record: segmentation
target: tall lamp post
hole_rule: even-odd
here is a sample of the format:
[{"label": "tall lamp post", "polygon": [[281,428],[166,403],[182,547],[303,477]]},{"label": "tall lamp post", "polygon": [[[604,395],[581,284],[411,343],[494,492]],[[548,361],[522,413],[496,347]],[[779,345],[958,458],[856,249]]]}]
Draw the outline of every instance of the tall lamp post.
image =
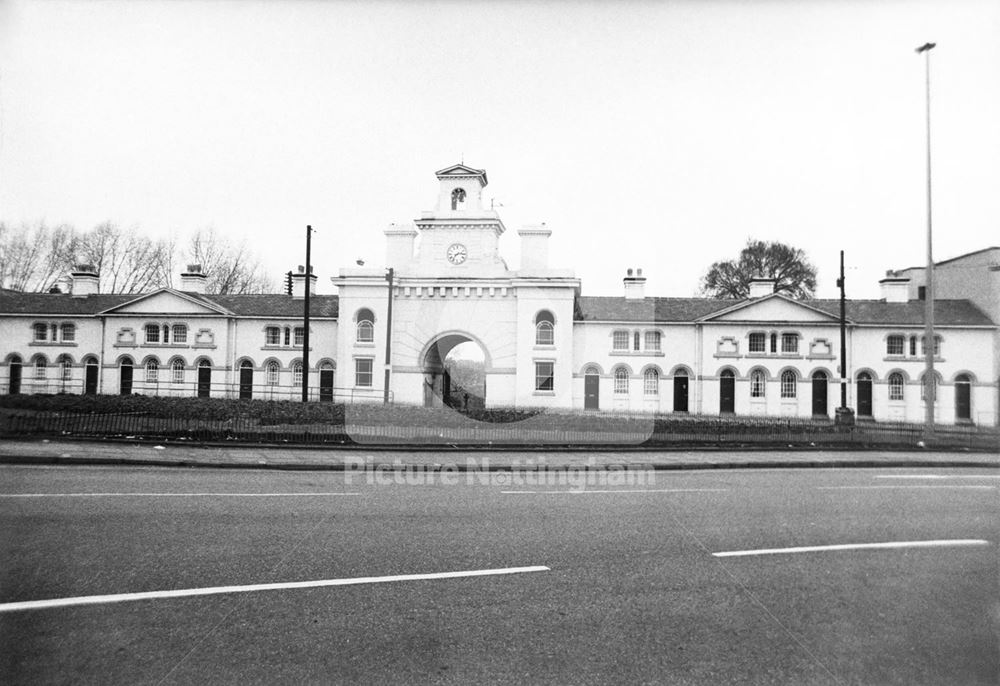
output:
[{"label": "tall lamp post", "polygon": [[935,341],[934,336],[934,302],[932,240],[931,149],[930,108],[930,52],[937,44],[928,42],[916,49],[917,54],[923,53],[925,57],[926,111],[926,130],[927,230],[926,240],[927,262],[925,281],[925,325],[924,342],[925,362],[924,387],[925,409],[925,434],[931,437],[934,433],[934,412],[936,397],[936,388],[934,368]]}]

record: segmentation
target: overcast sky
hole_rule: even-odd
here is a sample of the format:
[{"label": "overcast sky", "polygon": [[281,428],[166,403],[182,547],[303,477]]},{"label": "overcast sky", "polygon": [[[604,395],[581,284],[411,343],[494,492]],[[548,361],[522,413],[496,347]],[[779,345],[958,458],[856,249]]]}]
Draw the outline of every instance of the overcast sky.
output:
[{"label": "overcast sky", "polygon": [[179,235],[210,225],[236,240],[248,239],[275,277],[304,261],[304,225],[314,225],[313,261],[322,292],[336,292],[327,278],[360,257],[375,266],[384,262],[384,227],[414,219],[436,201],[435,171],[460,161],[488,172],[487,202],[494,197],[508,230],[500,244],[511,268],[519,263],[516,228],[543,221],[553,230],[550,264],[575,269],[586,295],[619,295],[626,267],[644,267],[649,295],[690,296],[711,262],[736,256],[748,237],[785,241],[805,250],[819,269],[819,296],[834,297],[840,248],[847,252],[849,297],[876,297],[884,270],[924,263],[926,220],[924,61],[913,49],[930,40],[938,43],[931,56],[935,258],[943,259],[1000,242],[1000,2],[941,2],[235,2],[0,2],[0,221],[70,223],[83,230],[106,219],[156,236]]}]

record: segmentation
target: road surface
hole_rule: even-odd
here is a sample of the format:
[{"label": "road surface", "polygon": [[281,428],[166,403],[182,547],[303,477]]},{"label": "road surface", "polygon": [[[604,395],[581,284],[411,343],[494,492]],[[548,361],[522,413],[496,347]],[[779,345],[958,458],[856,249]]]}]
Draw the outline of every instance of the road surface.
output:
[{"label": "road surface", "polygon": [[1000,679],[1000,473],[987,469],[727,470],[633,473],[631,482],[517,474],[332,473],[160,468],[1,466],[0,471],[0,681],[7,683],[358,683],[997,684]]}]

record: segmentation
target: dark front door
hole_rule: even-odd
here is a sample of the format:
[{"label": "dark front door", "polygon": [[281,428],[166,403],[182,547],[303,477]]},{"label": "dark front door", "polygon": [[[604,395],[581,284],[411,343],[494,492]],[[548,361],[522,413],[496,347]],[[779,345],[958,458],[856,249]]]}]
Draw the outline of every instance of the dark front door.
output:
[{"label": "dark front door", "polygon": [[873,415],[872,394],[872,379],[865,375],[859,377],[857,382],[858,408],[858,417],[870,417]]},{"label": "dark front door", "polygon": [[120,395],[129,395],[132,393],[133,373],[133,366],[130,364],[122,364],[120,367]]},{"label": "dark front door", "polygon": [[21,384],[22,366],[20,361],[10,362],[9,373],[10,371],[9,382],[9,394],[19,394],[21,389]]},{"label": "dark front door", "polygon": [[595,374],[585,374],[585,409],[594,410],[599,409],[599,375]]},{"label": "dark front door", "polygon": [[689,378],[686,376],[674,376],[673,389],[673,403],[674,412],[688,412],[688,390]]},{"label": "dark front door", "polygon": [[960,379],[955,384],[955,398],[956,420],[971,420],[971,385],[969,381]]},{"label": "dark front door", "polygon": [[735,412],[735,377],[731,371],[728,375],[724,373],[720,380],[720,414],[731,414]]},{"label": "dark front door", "polygon": [[211,367],[207,366],[199,366],[198,371],[197,392],[197,396],[201,398],[206,398],[210,396],[211,386]]},{"label": "dark front door", "polygon": [[828,402],[827,379],[826,375],[821,372],[817,372],[812,379],[812,414],[815,416],[828,416]]},{"label": "dark front door", "polygon": [[[253,368],[250,366],[241,366],[240,370],[239,385],[239,399],[252,399],[253,393]],[[199,370],[199,380],[201,374],[201,370]],[[200,381],[199,382],[199,392],[200,390]]]},{"label": "dark front door", "polygon": [[334,370],[330,369],[320,369],[320,402],[332,402],[334,394]]},{"label": "dark front door", "polygon": [[85,383],[84,394],[89,395],[97,394],[98,376],[98,365],[93,363],[88,363],[85,368]]}]

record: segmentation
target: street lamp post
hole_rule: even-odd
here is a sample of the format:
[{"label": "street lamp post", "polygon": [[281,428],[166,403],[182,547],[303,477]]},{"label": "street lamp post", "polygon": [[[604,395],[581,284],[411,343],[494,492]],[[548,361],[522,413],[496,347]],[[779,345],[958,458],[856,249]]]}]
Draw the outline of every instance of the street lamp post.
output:
[{"label": "street lamp post", "polygon": [[937,44],[928,42],[916,49],[917,54],[923,53],[925,57],[926,149],[926,168],[927,190],[926,198],[927,210],[927,227],[926,242],[927,262],[925,278],[925,323],[924,344],[925,362],[924,387],[925,409],[925,434],[931,437],[934,433],[934,412],[936,397],[936,386],[934,370],[934,353],[935,349],[934,328],[934,266],[932,252],[932,206],[931,183],[931,139],[930,116],[930,52]]},{"label": "street lamp post", "polygon": [[394,268],[387,268],[386,277],[385,276],[388,286],[388,296],[386,326],[386,342],[384,376],[384,392],[383,401],[386,406],[390,401],[390,392],[391,370],[392,314],[394,279]]}]

